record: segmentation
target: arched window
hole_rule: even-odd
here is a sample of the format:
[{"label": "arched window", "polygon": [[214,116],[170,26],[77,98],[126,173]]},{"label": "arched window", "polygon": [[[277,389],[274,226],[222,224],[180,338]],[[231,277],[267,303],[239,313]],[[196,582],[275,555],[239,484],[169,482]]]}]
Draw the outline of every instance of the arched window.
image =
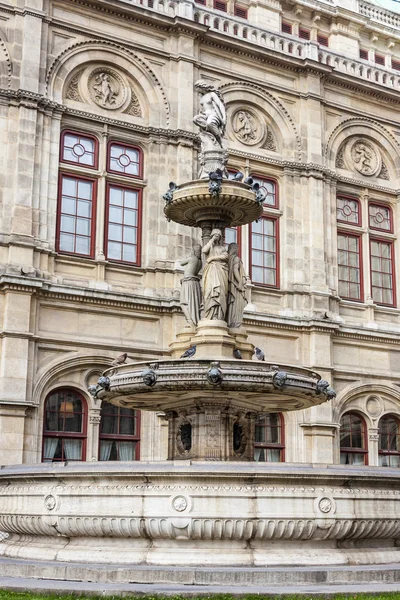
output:
[{"label": "arched window", "polygon": [[364,419],[357,413],[350,412],[343,415],[340,422],[340,463],[347,465],[361,465],[368,464],[368,454],[366,432],[366,427]]},{"label": "arched window", "polygon": [[379,465],[387,467],[400,467],[400,421],[398,417],[391,415],[384,415],[379,422]]},{"label": "arched window", "polygon": [[126,461],[139,460],[140,456],[140,411],[138,411],[113,405],[107,402],[103,402],[101,410],[99,453],[99,460],[104,461]]},{"label": "arched window", "polygon": [[84,461],[86,456],[87,406],[85,399],[77,390],[66,388],[61,388],[50,393],[46,399],[44,410],[43,443],[43,449],[42,458],[43,462],[53,462],[69,460]]},{"label": "arched window", "polygon": [[258,416],[255,425],[254,461],[258,462],[284,462],[284,422],[281,413],[266,413]]}]

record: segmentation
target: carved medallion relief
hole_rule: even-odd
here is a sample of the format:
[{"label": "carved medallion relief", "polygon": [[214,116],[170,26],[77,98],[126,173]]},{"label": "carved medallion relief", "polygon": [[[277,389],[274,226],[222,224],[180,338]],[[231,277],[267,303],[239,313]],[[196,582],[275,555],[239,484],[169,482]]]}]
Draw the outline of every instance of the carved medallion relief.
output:
[{"label": "carved medallion relief", "polygon": [[137,117],[142,117],[142,112],[139,100],[134,90],[134,84],[125,74],[113,68],[103,65],[99,65],[94,68],[91,66],[84,69],[73,75],[68,84],[65,94],[65,99],[88,104],[95,105],[107,111],[115,111],[122,112]]},{"label": "carved medallion relief", "polygon": [[231,114],[230,123],[231,130],[235,138],[244,145],[253,146],[257,145],[271,151],[276,151],[276,146],[273,134],[266,121],[258,112],[251,108],[247,107],[241,107],[233,110]]},{"label": "carved medallion relief", "polygon": [[389,173],[386,164],[383,162],[381,152],[375,144],[366,138],[354,138],[344,143],[338,150],[335,164],[337,168],[345,169],[352,171],[367,177],[374,177],[389,180]]}]

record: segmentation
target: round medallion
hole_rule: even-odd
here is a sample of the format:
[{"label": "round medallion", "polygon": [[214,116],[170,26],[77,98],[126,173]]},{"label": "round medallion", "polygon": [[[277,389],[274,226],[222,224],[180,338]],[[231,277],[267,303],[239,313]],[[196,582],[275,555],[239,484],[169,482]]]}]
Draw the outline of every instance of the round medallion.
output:
[{"label": "round medallion", "polygon": [[118,163],[119,162],[121,166],[126,167],[130,165],[131,161],[131,159],[125,154],[121,154],[118,159]]},{"label": "round medallion", "polygon": [[382,164],[380,155],[374,145],[365,139],[361,139],[354,142],[351,148],[350,153],[353,166],[360,174],[367,176],[372,176],[376,175],[380,172]]},{"label": "round medallion", "polygon": [[120,108],[125,102],[127,91],[127,87],[123,79],[119,73],[112,69],[100,67],[92,71],[88,79],[88,87],[91,99],[99,106],[105,109],[112,110]]},{"label": "round medallion", "polygon": [[178,497],[174,498],[172,503],[173,507],[176,511],[180,512],[184,511],[187,507],[188,503],[186,498],[182,496],[176,496]]},{"label": "round medallion", "polygon": [[366,403],[366,409],[369,414],[373,417],[377,417],[381,414],[382,410],[382,406],[380,401],[378,398],[374,397],[369,397]]},{"label": "round medallion", "polygon": [[324,513],[328,513],[332,510],[333,506],[332,502],[329,498],[325,497],[319,500],[318,505],[319,510]]},{"label": "round medallion", "polygon": [[52,495],[47,495],[44,500],[44,504],[46,509],[48,510],[52,510],[56,507],[57,503],[57,499]]},{"label": "round medallion", "polygon": [[260,142],[264,135],[265,129],[258,116],[255,112],[247,108],[245,109],[238,109],[233,113],[231,122],[233,131],[237,139],[244,144],[249,145],[254,145]]},{"label": "round medallion", "polygon": [[78,143],[74,145],[72,149],[74,154],[78,157],[80,157],[84,155],[85,153],[85,148],[80,144]]}]

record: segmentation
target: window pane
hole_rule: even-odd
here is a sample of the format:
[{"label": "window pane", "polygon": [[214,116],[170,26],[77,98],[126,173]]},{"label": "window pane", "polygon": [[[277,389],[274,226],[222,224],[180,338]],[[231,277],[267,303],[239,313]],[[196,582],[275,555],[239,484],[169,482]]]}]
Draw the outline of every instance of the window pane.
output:
[{"label": "window pane", "polygon": [[115,223],[122,223],[123,217],[123,212],[122,208],[118,208],[114,206],[110,206],[109,213],[109,220]]},{"label": "window pane", "polygon": [[116,260],[122,260],[122,244],[121,244],[114,242],[109,242],[108,245],[108,258]]},{"label": "window pane", "polygon": [[[108,247],[107,257],[112,260],[120,260],[132,263],[137,263],[138,258],[137,254],[138,198],[138,192],[134,190],[114,187],[110,185],[109,192],[109,204]],[[120,242],[118,245],[114,242]]]},{"label": "window pane", "polygon": [[369,226],[373,228],[378,229],[385,231],[391,231],[391,212],[390,208],[372,204],[369,204]]},{"label": "window pane", "polygon": [[277,260],[276,237],[276,229],[277,225],[275,220],[264,217],[260,219],[258,224],[253,223],[251,226],[251,242],[252,250],[251,255],[252,279],[254,283],[260,283],[266,285],[275,286],[277,281]]},{"label": "window pane", "polygon": [[90,221],[87,219],[77,219],[76,226],[76,230],[77,234],[86,235],[84,236],[89,236],[90,232]]},{"label": "window pane", "polygon": [[119,143],[112,143],[109,147],[109,169],[129,176],[138,176],[140,172],[140,155],[139,151],[126,145]]},{"label": "window pane", "polygon": [[76,223],[75,217],[67,216],[63,215],[61,218],[61,230],[66,232],[75,233],[75,221]]},{"label": "window pane", "polygon": [[123,229],[121,225],[117,225],[110,223],[109,228],[109,239],[112,240],[118,241],[122,241],[122,233]]},{"label": "window pane", "polygon": [[[72,197],[66,197],[64,194],[61,199],[60,218],[59,247],[60,251],[85,255],[90,255],[91,249],[91,227],[93,183],[89,181],[63,176],[62,183],[63,192],[67,191]],[[80,217],[85,216],[87,219],[76,218],[76,215]]]},{"label": "window pane", "polygon": [[392,254],[391,252],[392,246],[391,242],[387,242],[372,240],[370,245],[371,259],[371,272],[372,294],[373,300],[378,303],[393,305],[393,290],[394,284],[392,275],[393,271]]},{"label": "window pane", "polygon": [[60,241],[59,245],[60,251],[70,252],[74,252],[75,248],[75,239],[74,235],[70,235],[62,233],[60,235]]},{"label": "window pane", "polygon": [[86,254],[86,255],[90,254],[90,239],[86,237],[76,236],[76,252],[80,254]]},{"label": "window pane", "polygon": [[359,283],[361,280],[361,271],[359,247],[361,242],[357,236],[338,234],[338,269],[339,291],[340,296],[348,299],[361,300],[361,285],[354,286],[353,283]]},{"label": "window pane", "polygon": [[360,220],[359,217],[359,205],[357,200],[348,198],[338,197],[337,200],[337,219],[340,221],[352,224],[358,224]]},{"label": "window pane", "polygon": [[95,144],[93,139],[77,134],[68,134],[63,134],[62,141],[62,160],[91,167],[95,167]]}]

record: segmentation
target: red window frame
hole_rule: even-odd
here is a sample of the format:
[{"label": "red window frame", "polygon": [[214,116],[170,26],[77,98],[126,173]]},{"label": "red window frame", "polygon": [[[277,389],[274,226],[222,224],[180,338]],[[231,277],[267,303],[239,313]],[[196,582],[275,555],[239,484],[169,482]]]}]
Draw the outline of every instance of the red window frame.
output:
[{"label": "red window frame", "polygon": [[[141,266],[141,249],[142,227],[142,189],[107,181],[106,184],[106,202],[105,219],[104,242],[104,253],[106,257],[110,262],[122,264],[127,264],[137,266]],[[108,258],[108,242],[109,214],[110,203],[109,201],[110,187],[113,187],[121,189],[125,191],[132,191],[138,193],[137,224],[137,258],[136,262]]]},{"label": "red window frame", "polygon": [[[118,140],[110,140],[107,145],[107,172],[110,173],[129,178],[139,179],[143,179],[143,151],[140,147],[122,142]],[[139,154],[139,162],[138,175],[133,175],[128,173],[124,173],[111,169],[110,162],[111,164],[111,145],[116,144],[137,151]]]},{"label": "red window frame", "polygon": [[[42,462],[64,462],[68,460],[75,460],[81,462],[86,462],[87,435],[88,407],[85,397],[80,391],[70,387],[61,387],[53,390],[47,394],[44,404],[43,417],[42,440]],[[46,406],[49,399],[53,394],[63,392],[72,393],[78,397],[82,404],[82,412],[77,414],[82,414],[82,432],[51,431],[46,430]],[[70,459],[64,458],[53,460],[44,460],[44,453],[45,441],[47,438],[68,439],[77,439],[82,440],[81,453],[81,459]],[[62,452],[64,455],[64,445],[62,441]],[[55,412],[60,413],[60,411],[50,411]]]},{"label": "red window frame", "polygon": [[[136,442],[135,451],[135,460],[140,460],[141,425],[141,410],[131,409],[135,413],[133,417],[128,417],[136,420],[135,427],[136,435],[130,435],[117,433],[109,434],[105,434],[101,432],[101,422],[100,420],[99,437],[99,445],[98,458],[100,462],[100,447],[102,440],[115,441],[121,441]],[[118,411],[117,416],[111,413],[107,414],[108,413],[103,414],[103,409],[109,408],[109,403],[103,402],[101,409],[101,418],[104,416],[109,416],[118,419],[118,430],[120,429],[121,419],[126,418],[126,416],[120,414],[122,407],[118,406]],[[101,461],[102,462],[108,462],[106,461]]]},{"label": "red window frame", "polygon": [[[375,304],[382,306],[387,306],[391,307],[396,306],[396,285],[394,253],[394,240],[380,237],[376,236],[370,236],[370,266],[371,288],[371,295]],[[392,294],[393,302],[389,303],[379,302],[374,299],[373,294],[373,288],[376,287],[380,287],[380,286],[373,285],[372,278],[372,273],[375,272],[386,274],[388,273],[381,271],[377,271],[372,269],[372,242],[384,243],[390,246],[391,273],[392,279]],[[390,289],[388,288],[383,288],[380,289]],[[382,259],[382,256],[378,257]]]},{"label": "red window frame", "polygon": [[317,37],[317,43],[322,46],[329,47],[329,40],[328,36],[318,34]]},{"label": "red window frame", "polygon": [[359,57],[364,60],[368,60],[369,55],[368,50],[364,49],[359,49]]},{"label": "red window frame", "polygon": [[392,69],[399,70],[400,70],[400,61],[392,58],[391,61],[391,65]]},{"label": "red window frame", "polygon": [[244,8],[235,4],[234,9],[234,16],[248,20],[248,12],[247,8]]},{"label": "red window frame", "polygon": [[195,1],[197,4],[206,5],[206,0],[195,0]]},{"label": "red window frame", "polygon": [[[237,226],[239,227],[230,227],[225,229],[225,232],[227,229],[232,230],[236,230],[236,242],[234,242],[238,244],[238,252],[239,256],[241,256],[242,244],[242,230],[241,226]],[[230,244],[228,242],[224,242],[228,245]]]},{"label": "red window frame", "polygon": [[[364,465],[368,465],[368,441],[367,428],[365,420],[358,412],[350,411],[343,414],[340,420],[339,439],[340,453],[353,454],[364,454]],[[355,417],[361,421],[362,429],[361,435],[363,442],[363,447],[361,448],[350,446],[342,446],[341,443],[340,436],[341,432],[350,432],[350,438],[352,437],[352,433],[351,422],[350,423],[350,429],[343,429],[342,420],[345,416]]]},{"label": "red window frame", "polygon": [[383,55],[377,54],[375,53],[374,59],[376,64],[383,66],[385,65],[385,56]]},{"label": "red window frame", "polygon": [[[341,296],[339,291],[339,296],[343,299],[359,302],[363,302],[364,296],[363,266],[362,243],[362,235],[363,234],[345,230],[338,230],[337,236],[343,236],[355,238],[358,240],[358,263],[359,277],[360,297],[356,298],[349,296]],[[343,282],[348,284],[353,282],[345,280],[341,280],[339,274],[340,270],[340,266],[349,267],[349,265],[341,265],[339,262],[339,246],[338,248],[338,282],[342,281]]]},{"label": "red window frame", "polygon": [[284,33],[292,35],[292,24],[283,21],[281,24],[281,31]]},{"label": "red window frame", "polygon": [[[393,214],[392,207],[380,202],[370,202],[368,205],[368,223],[369,229],[380,232],[381,233],[393,233]],[[389,211],[389,223],[390,227],[389,229],[385,229],[377,227],[372,226],[370,222],[370,213],[369,209],[372,207],[381,207]]]},{"label": "red window frame", "polygon": [[[284,419],[282,413],[272,413],[278,415],[279,424],[277,428],[279,432],[279,436],[280,442],[276,443],[272,442],[258,442],[254,441],[254,452],[256,448],[267,449],[280,450],[280,461],[256,461],[259,462],[285,462],[285,434]],[[257,428],[257,419],[268,415],[271,413],[259,414],[253,427]],[[268,425],[264,425],[265,430]],[[254,439],[255,441],[255,432],[254,434]]]},{"label": "red window frame", "polygon": [[[56,222],[57,220],[56,231],[56,251],[62,254],[73,256],[77,256],[89,258],[94,258],[95,250],[96,215],[97,203],[97,179],[91,178],[80,174],[78,175],[70,172],[60,171],[59,175],[58,188],[57,213]],[[62,215],[64,214],[68,215],[68,213],[62,213],[61,209],[62,201],[62,182],[65,177],[75,179],[81,181],[86,181],[92,183],[92,197],[91,201],[92,205],[91,226],[90,237],[90,254],[83,254],[75,252],[70,252],[60,249],[61,219]]]},{"label": "red window frame", "polygon": [[362,221],[361,204],[358,198],[353,196],[342,194],[338,194],[337,196],[336,203],[336,215],[337,215],[339,208],[338,210],[337,202],[339,199],[348,200],[353,201],[351,202],[356,202],[358,206],[358,218],[357,222],[353,222],[344,220],[337,217],[337,222],[346,224],[350,226],[355,226],[359,227],[362,225]]},{"label": "red window frame", "polygon": [[225,1],[221,0],[214,0],[213,3],[213,8],[222,12],[227,12],[227,4]]},{"label": "red window frame", "polygon": [[[99,142],[96,136],[73,130],[68,129],[64,129],[61,133],[60,143],[59,158],[59,162],[63,164],[68,164],[76,166],[87,169],[98,170],[99,152]],[[81,164],[77,162],[67,160],[63,158],[64,142],[64,137],[69,134],[92,140],[94,143],[94,165]]]},{"label": "red window frame", "polygon": [[[386,456],[388,461],[388,465],[379,465],[382,466],[390,466],[390,456],[396,456],[400,458],[400,450],[385,450],[381,448],[382,439],[381,436],[386,434],[388,437],[388,446],[390,449],[390,441],[393,436],[398,437],[397,441],[396,446],[400,448],[400,418],[396,415],[390,414],[386,414],[382,416],[379,422],[378,429],[379,436],[378,451],[379,456]],[[381,428],[384,421],[389,418],[394,420],[397,424],[397,434],[392,434],[389,432],[383,432]],[[394,465],[397,467],[400,465]]]},{"label": "red window frame", "polygon": [[[250,277],[254,285],[271,289],[279,289],[280,285],[280,257],[279,226],[279,217],[265,214],[260,217],[260,220],[268,220],[274,222],[275,230],[275,269],[268,269],[271,270],[275,270],[275,285],[267,284],[262,283],[253,281],[253,271],[252,252],[253,248],[252,243],[253,224],[250,224],[249,231],[249,246],[250,256],[249,267]],[[266,268],[262,267],[264,269]]]},{"label": "red window frame", "polygon": [[310,30],[300,27],[299,30],[299,38],[306,40],[310,40],[310,36],[311,36]]},{"label": "red window frame", "polygon": [[266,182],[269,182],[273,184],[275,188],[275,192],[274,197],[275,203],[274,205],[265,203],[262,205],[266,208],[278,209],[279,207],[279,188],[278,181],[276,178],[272,177],[267,177],[258,173],[253,173],[250,175],[252,178],[256,178]]}]

